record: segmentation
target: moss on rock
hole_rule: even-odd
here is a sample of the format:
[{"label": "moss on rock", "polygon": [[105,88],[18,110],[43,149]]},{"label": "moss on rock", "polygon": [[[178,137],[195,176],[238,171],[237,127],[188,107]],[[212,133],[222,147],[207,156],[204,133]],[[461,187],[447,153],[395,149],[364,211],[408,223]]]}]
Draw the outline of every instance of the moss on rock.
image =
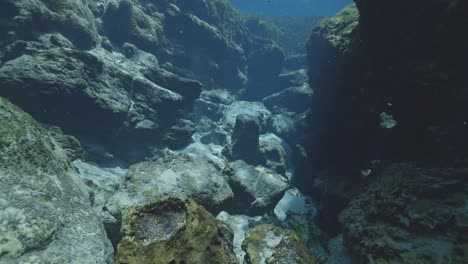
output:
[{"label": "moss on rock", "polygon": [[245,259],[246,263],[257,264],[263,263],[272,264],[288,263],[295,264],[312,264],[317,263],[316,258],[310,254],[307,248],[303,243],[301,239],[295,232],[269,224],[262,225],[259,225],[249,230],[243,243],[242,246],[246,253]]},{"label": "moss on rock", "polygon": [[150,202],[143,205],[130,208],[124,212],[123,225],[124,238],[119,244],[116,259],[116,263],[217,263],[237,263],[232,244],[233,236],[232,230],[225,224],[217,220],[202,207],[191,200],[185,200],[169,197]]},{"label": "moss on rock", "polygon": [[86,194],[64,151],[54,139],[30,116],[4,99],[0,98],[0,263],[63,263],[67,262],[82,263],[109,263],[112,259],[112,249],[101,224],[93,212]]}]

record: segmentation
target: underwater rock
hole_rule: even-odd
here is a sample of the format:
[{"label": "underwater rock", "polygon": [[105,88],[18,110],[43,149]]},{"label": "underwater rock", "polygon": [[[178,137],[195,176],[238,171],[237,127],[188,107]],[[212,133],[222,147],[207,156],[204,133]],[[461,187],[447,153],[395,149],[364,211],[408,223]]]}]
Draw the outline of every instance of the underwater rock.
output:
[{"label": "underwater rock", "polygon": [[[237,13],[227,4],[223,5],[217,5],[211,10],[212,14],[207,14],[205,18],[192,12],[183,8],[180,9],[181,12],[167,17],[165,29],[169,39],[183,48],[175,58],[178,63],[178,67],[185,68],[205,84],[205,86],[210,89],[222,87],[235,91],[245,86],[246,65],[245,52],[241,46],[243,41],[232,41],[237,37],[232,34],[246,35],[244,27],[240,27],[231,32],[225,32],[226,28],[222,28],[219,24],[210,24],[210,20],[214,20],[212,16],[217,14],[213,13],[220,7],[230,8],[233,10],[226,10],[224,19],[230,19],[231,23],[238,19]],[[187,3],[178,3],[179,7],[187,5]],[[228,60],[231,63],[223,63]],[[207,13],[205,9],[203,12]]]},{"label": "underwater rock", "polygon": [[234,199],[230,211],[234,211],[240,213],[259,214],[267,212],[273,208],[279,200],[288,186],[287,180],[281,175],[264,168],[260,166],[256,167],[250,165],[241,160],[237,160],[237,161],[230,163],[229,182],[234,192]]},{"label": "underwater rock", "polygon": [[288,70],[294,71],[303,69],[307,64],[307,54],[294,54],[296,55],[287,56],[285,59],[284,64],[284,68]]},{"label": "underwater rock", "polygon": [[207,134],[206,134],[200,138],[200,141],[204,144],[213,144],[223,146],[227,141],[227,135],[225,132],[219,131],[214,130]]},{"label": "underwater rock", "polygon": [[278,76],[283,68],[283,64],[285,56],[283,51],[280,47],[273,43],[264,43],[252,51],[248,59],[248,88],[245,97],[250,100],[259,100],[264,97],[278,91],[278,89],[281,90],[281,87],[276,87]]},{"label": "underwater rock", "polygon": [[64,134],[62,130],[56,126],[42,125],[48,130],[48,132],[60,146],[65,152],[68,160],[73,161],[78,159],[82,159],[86,156],[86,152],[83,148],[79,140],[72,136]]},{"label": "underwater rock", "polygon": [[[307,71],[303,68],[296,70],[285,70],[280,74],[278,76],[278,80],[277,85],[280,87],[288,88],[289,87],[296,87],[301,86],[306,83],[308,83],[308,80]],[[303,67],[306,67],[306,63],[304,61]]]},{"label": "underwater rock", "polygon": [[[157,59],[152,55],[136,49],[132,57],[128,58],[119,53],[112,53],[100,48],[94,49],[89,52],[53,47],[46,43],[18,41],[9,46],[6,55],[8,59],[0,69],[0,94],[12,100],[42,122],[58,125],[68,133],[95,139],[109,145],[124,158],[133,161],[141,159],[145,155],[145,149],[154,144],[163,144],[163,135],[172,133],[179,142],[189,143],[192,131],[187,125],[179,126],[181,113],[192,105],[191,101],[197,94],[200,83],[177,77],[166,72],[160,73],[164,78],[155,78],[155,72],[159,71]],[[188,94],[181,95],[157,84],[146,78],[152,71],[151,78],[171,86],[175,90],[181,90],[186,84]],[[136,155],[131,156],[128,149],[132,147],[141,149]],[[123,144],[111,144],[117,139]]]},{"label": "underwater rock", "polygon": [[172,149],[179,149],[183,147],[188,146],[192,141],[192,135],[196,132],[195,125],[191,120],[185,119],[179,119],[176,124],[169,128],[161,140],[163,145]]},{"label": "underwater rock", "polygon": [[95,46],[99,40],[98,31],[93,12],[98,9],[96,1],[86,0],[77,1],[73,0],[64,0],[59,2],[48,0],[31,1],[27,0],[4,0],[0,5],[2,12],[9,19],[8,23],[2,23],[2,32],[14,31],[20,39],[31,39],[34,31],[46,33],[55,32],[59,32],[64,35],[74,43],[78,48],[89,49]]},{"label": "underwater rock", "polygon": [[313,264],[317,263],[316,258],[310,254],[308,250],[299,237],[292,231],[271,225],[266,224],[256,226],[248,231],[242,244],[242,248],[245,250],[246,254],[245,258],[247,263],[257,264],[266,263],[264,264],[273,263],[278,264],[283,263],[306,264]]},{"label": "underwater rock", "polygon": [[193,199],[210,210],[214,210],[233,197],[232,191],[220,170],[210,159],[204,156],[182,153],[175,153],[171,155],[167,155],[155,161],[141,162],[130,167],[122,187],[108,202],[107,208],[113,215],[118,216],[123,209],[144,203],[163,196],[173,196]]},{"label": "underwater rock", "polygon": [[4,99],[0,97],[0,231],[0,263],[35,263],[44,262],[57,264],[66,262],[83,263],[112,263],[113,255],[113,250],[102,225],[90,206],[84,187],[67,158],[66,153],[53,138],[30,116]]},{"label": "underwater rock", "polygon": [[[292,153],[290,148],[285,141],[274,134],[268,133],[260,136],[259,141],[259,147],[262,158],[266,163],[264,164],[269,168],[282,175],[287,175],[287,172],[290,172],[292,166],[290,158]],[[288,177],[289,179],[292,177]]]},{"label": "underwater rock", "polygon": [[188,153],[206,158],[207,159],[214,165],[219,169],[224,169],[226,165],[227,161],[225,159],[222,155],[222,146],[211,144],[207,145],[200,142],[194,142],[179,152],[184,153]]},{"label": "underwater rock", "polygon": [[274,134],[279,136],[280,137],[286,139],[284,140],[292,139],[297,132],[296,123],[297,122],[294,113],[285,112],[281,112],[283,113],[276,114],[271,117],[271,130]]},{"label": "underwater rock", "polygon": [[203,91],[200,97],[205,100],[218,104],[230,105],[236,101],[236,97],[229,92],[229,91],[222,89],[217,89],[215,90]]},{"label": "underwater rock", "polygon": [[246,114],[241,114],[236,117],[236,121],[235,125],[231,139],[232,147],[230,153],[233,156],[229,159],[237,160],[238,159],[242,159],[250,163],[256,163],[259,159],[259,121],[253,116]]},{"label": "underwater rock", "polygon": [[157,264],[174,263],[212,263],[237,264],[236,256],[233,251],[233,232],[226,224],[215,219],[211,214],[191,200],[183,200],[179,198],[167,197],[130,208],[124,211],[122,229],[124,238],[119,242],[116,258],[116,263],[153,263]]},{"label": "underwater rock", "polygon": [[224,114],[224,116],[221,121],[226,131],[232,131],[236,123],[237,116],[244,114],[250,115],[255,117],[258,121],[260,129],[260,133],[262,134],[267,132],[271,116],[271,112],[265,107],[263,103],[257,102],[240,101],[236,101],[226,107]]},{"label": "underwater rock", "polygon": [[243,215],[231,215],[223,210],[217,215],[216,219],[220,220],[227,224],[232,228],[234,235],[233,241],[234,251],[240,264],[245,263],[245,257],[246,253],[242,248],[242,243],[245,239],[245,235],[249,229],[262,224],[271,224],[276,221],[272,217],[264,216],[259,216],[251,217]]},{"label": "underwater rock", "polygon": [[223,117],[226,106],[222,104],[216,103],[202,99],[197,99],[194,103],[194,112],[196,116],[196,120],[199,121],[203,118],[208,118],[214,121],[218,121],[219,120]]},{"label": "underwater rock", "polygon": [[405,163],[391,165],[385,169],[377,180],[371,184],[366,192],[353,199],[340,216],[344,231],[344,239],[347,245],[364,260],[382,263],[392,263],[397,262],[412,263],[418,260],[423,260],[429,263],[447,262],[462,263],[466,261],[467,222],[468,214],[466,207],[468,196],[466,191],[468,187],[466,177],[468,171],[466,166],[460,166],[444,168],[424,168]]},{"label": "underwater rock", "polygon": [[281,222],[282,227],[295,231],[312,254],[321,260],[325,259],[327,257],[326,244],[326,234],[315,225],[319,208],[318,203],[308,196],[304,195],[294,188],[295,189],[288,189],[283,196],[274,209],[274,214]]},{"label": "underwater rock", "polygon": [[105,7],[105,12],[102,19],[103,23],[103,30],[106,36],[111,40],[118,43],[130,42],[147,51],[154,51],[164,44],[163,25],[163,15],[157,12],[153,12],[151,15],[147,14],[141,5],[137,1],[127,0],[123,0],[121,1],[109,1]]},{"label": "underwater rock", "polygon": [[120,167],[101,167],[96,164],[86,162],[79,159],[72,162],[72,164],[81,180],[86,184],[90,199],[90,202],[98,215],[102,217],[103,208],[112,195],[118,191],[128,170]]},{"label": "underwater rock", "polygon": [[179,76],[173,73],[163,69],[154,70],[148,67],[149,71],[143,71],[143,74],[149,79],[155,83],[170,90],[182,95],[187,102],[192,102],[197,99],[200,95],[202,91],[202,84],[197,81]]},{"label": "underwater rock", "polygon": [[314,93],[307,83],[304,83],[300,86],[294,87],[290,87],[278,93],[276,93],[264,98],[262,101],[271,111],[277,108],[284,108],[289,111],[299,113],[303,112],[307,110],[311,107],[312,97]]},{"label": "underwater rock", "polygon": [[345,245],[344,239],[342,234],[339,235],[329,240],[328,247],[329,253],[330,251],[329,256],[327,259],[325,263],[330,264],[355,264],[359,263],[359,261]]}]

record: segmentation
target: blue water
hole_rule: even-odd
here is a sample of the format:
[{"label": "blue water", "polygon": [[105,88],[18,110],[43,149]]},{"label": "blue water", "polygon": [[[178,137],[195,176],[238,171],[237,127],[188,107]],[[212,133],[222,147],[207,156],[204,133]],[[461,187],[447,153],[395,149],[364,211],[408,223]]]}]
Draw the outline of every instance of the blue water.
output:
[{"label": "blue water", "polygon": [[353,0],[230,0],[232,4],[241,10],[253,13],[268,15],[291,16],[329,16],[334,14],[345,6],[351,3]]}]

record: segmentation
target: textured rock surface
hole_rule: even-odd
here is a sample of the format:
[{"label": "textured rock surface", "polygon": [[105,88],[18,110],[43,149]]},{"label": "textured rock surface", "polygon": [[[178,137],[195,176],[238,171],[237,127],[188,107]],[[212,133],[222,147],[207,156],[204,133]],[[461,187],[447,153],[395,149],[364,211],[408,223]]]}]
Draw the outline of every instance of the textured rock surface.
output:
[{"label": "textured rock surface", "polygon": [[88,163],[81,160],[76,160],[72,162],[72,164],[77,172],[82,181],[86,184],[90,198],[90,202],[98,214],[102,217],[102,210],[111,196],[118,191],[122,183],[127,172],[127,170],[119,167],[108,168],[100,167],[96,164]]},{"label": "textured rock surface", "polygon": [[[2,33],[11,30],[15,30],[19,38],[24,38],[28,39],[32,37],[31,27],[40,32],[51,32],[58,31],[72,40],[75,45],[81,48],[89,48],[95,45],[98,41],[98,37],[97,26],[94,17],[94,13],[98,12],[98,4],[94,1],[84,0],[80,1],[68,0],[58,2],[47,0],[30,1],[26,0],[15,1],[11,0],[2,1],[0,6],[6,17],[10,19],[7,23],[1,25],[9,29],[2,30]],[[2,40],[8,40],[2,36]]]},{"label": "textured rock surface", "polygon": [[224,222],[230,226],[233,230],[234,234],[233,243],[234,247],[234,251],[237,257],[239,263],[245,263],[245,257],[246,253],[242,248],[242,243],[245,239],[245,235],[249,229],[254,227],[257,225],[274,222],[274,219],[267,217],[255,216],[257,217],[251,217],[243,215],[231,215],[224,211],[223,211],[218,214],[217,219]]},{"label": "textured rock surface", "polygon": [[315,257],[311,256],[309,252],[298,236],[292,231],[271,225],[266,224],[257,226],[247,232],[246,237],[241,247],[246,251],[246,262],[254,264],[266,263],[277,263],[312,264],[317,263]]},{"label": "textured rock surface", "polygon": [[262,163],[261,154],[260,156],[259,139],[260,133],[259,122],[256,116],[251,115],[247,114],[241,114],[236,117],[236,121],[231,138],[231,144],[226,146],[224,150],[223,149],[223,154],[231,160],[237,160],[241,159],[246,161],[251,164],[257,164]]},{"label": "textured rock surface", "polygon": [[235,198],[233,211],[238,211],[238,213],[254,213],[258,214],[272,209],[279,200],[288,186],[287,180],[285,178],[278,174],[261,167],[256,167],[249,165],[241,160],[230,163],[231,173],[229,177],[229,181],[234,191]]},{"label": "textured rock surface", "polygon": [[87,263],[112,263],[112,248],[106,236],[104,229],[91,208],[87,195],[79,179],[68,160],[65,152],[49,134],[28,115],[0,97],[0,231],[0,263],[62,263],[66,262]]},{"label": "textured rock surface", "polygon": [[300,85],[302,86],[290,87],[278,93],[276,93],[264,98],[262,101],[269,109],[284,108],[290,111],[299,113],[305,111],[310,108],[312,99],[313,91],[306,82]]},{"label": "textured rock surface", "polygon": [[254,116],[258,119],[260,127],[260,133],[264,133],[267,129],[271,115],[271,113],[262,103],[258,102],[236,101],[231,104],[225,109],[223,118],[222,119],[223,126],[228,130],[232,130],[235,125],[237,116],[242,114],[246,114]]},{"label": "textured rock surface", "polygon": [[112,214],[117,215],[124,209],[133,206],[141,204],[163,196],[173,196],[185,198],[191,198],[207,208],[213,209],[218,207],[234,196],[226,180],[217,165],[205,157],[191,154],[181,153],[179,154],[170,154],[155,161],[142,162],[131,166],[126,177],[121,190],[112,197],[107,205],[107,207]]},{"label": "textured rock surface", "polygon": [[[151,81],[167,81],[172,80],[171,87],[176,88],[185,85],[188,89],[197,83],[174,78],[173,75],[163,74],[158,68],[157,60],[153,55],[140,51],[134,46],[131,56],[127,58],[121,54],[109,52],[103,49],[95,49],[89,52],[59,47],[50,43],[51,38],[61,36],[52,35],[48,38],[44,37],[41,42],[30,42],[18,41],[7,47],[6,56],[10,59],[0,67],[1,94],[9,98],[41,121],[59,125],[67,131],[97,139],[107,143],[114,140],[122,140],[121,148],[139,147],[144,157],[145,148],[142,143],[147,146],[153,144],[167,144],[164,140],[163,133],[171,133],[171,126],[175,125],[180,117],[179,111],[190,104],[194,96],[189,94],[186,98]],[[127,151],[122,151],[112,144],[115,152],[119,152],[123,156],[129,156]],[[190,138],[191,134],[174,136],[183,142],[185,138]],[[131,160],[136,157],[124,157]]]},{"label": "textured rock surface", "polygon": [[285,193],[274,209],[274,215],[281,221],[281,226],[289,229],[295,231],[312,254],[322,261],[327,258],[326,243],[327,237],[316,225],[317,216],[320,208],[318,203],[311,198],[302,194],[296,189],[288,189]]},{"label": "textured rock surface", "polygon": [[462,263],[466,261],[467,235],[466,231],[468,215],[466,207],[468,185],[466,180],[467,170],[466,166],[459,166],[451,168],[422,168],[409,164],[394,164],[383,171],[379,179],[371,185],[366,192],[352,200],[348,207],[341,215],[341,219],[344,229],[344,237],[347,244],[360,255],[363,261],[383,263],[412,263],[418,260],[430,263]]},{"label": "textured rock surface", "polygon": [[291,180],[292,176],[291,170],[290,170],[292,166],[290,158],[291,156],[291,150],[287,143],[282,139],[271,133],[260,136],[259,141],[259,146],[261,154],[263,158],[266,162],[266,166],[280,174],[288,176],[288,179]]},{"label": "textured rock surface", "polygon": [[236,256],[233,250],[233,234],[231,229],[225,224],[217,220],[202,207],[191,200],[184,200],[177,198],[165,198],[130,208],[125,211],[123,219],[123,239],[119,244],[115,263],[217,263],[224,263],[233,264],[237,263]]}]

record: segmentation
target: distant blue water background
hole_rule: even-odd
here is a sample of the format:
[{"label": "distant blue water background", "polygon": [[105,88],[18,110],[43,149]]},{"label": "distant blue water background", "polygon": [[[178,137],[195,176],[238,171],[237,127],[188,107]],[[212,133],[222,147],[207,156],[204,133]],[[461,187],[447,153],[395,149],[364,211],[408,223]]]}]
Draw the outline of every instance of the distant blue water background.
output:
[{"label": "distant blue water background", "polygon": [[238,9],[252,13],[279,16],[329,16],[334,14],[350,3],[352,3],[352,0],[230,0],[232,4],[238,8]]}]

